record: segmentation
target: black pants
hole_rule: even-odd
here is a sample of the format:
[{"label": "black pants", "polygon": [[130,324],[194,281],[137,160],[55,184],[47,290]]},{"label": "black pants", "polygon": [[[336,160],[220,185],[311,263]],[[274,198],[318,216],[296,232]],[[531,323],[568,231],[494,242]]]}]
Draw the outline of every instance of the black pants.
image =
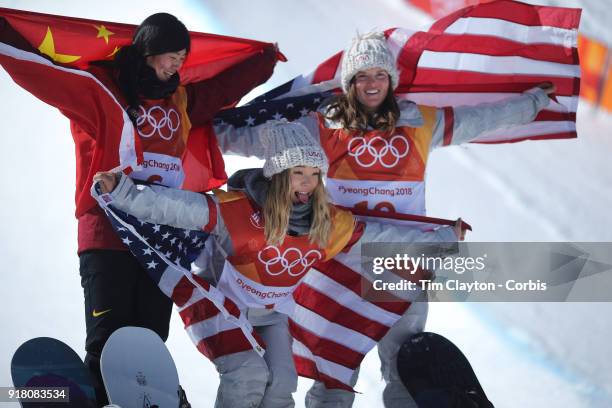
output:
[{"label": "black pants", "polygon": [[84,291],[86,331],[86,352],[85,363],[92,373],[98,403],[104,405],[108,403],[100,372],[100,358],[103,347],[108,338],[116,329],[127,326],[135,326],[148,328],[154,331],[165,341],[168,336],[172,305],[172,300],[163,294],[134,257],[129,252],[112,250],[89,250],[80,254],[80,265],[81,285]]}]

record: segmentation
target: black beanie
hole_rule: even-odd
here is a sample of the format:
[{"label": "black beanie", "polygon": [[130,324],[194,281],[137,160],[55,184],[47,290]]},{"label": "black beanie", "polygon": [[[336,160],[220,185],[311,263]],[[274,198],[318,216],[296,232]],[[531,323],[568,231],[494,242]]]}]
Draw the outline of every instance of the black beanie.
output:
[{"label": "black beanie", "polygon": [[134,35],[132,43],[140,55],[144,57],[162,54],[169,52],[176,52],[185,49],[188,53],[190,49],[190,38],[189,33],[185,25],[174,16],[167,13],[156,13],[146,18],[138,27]]}]

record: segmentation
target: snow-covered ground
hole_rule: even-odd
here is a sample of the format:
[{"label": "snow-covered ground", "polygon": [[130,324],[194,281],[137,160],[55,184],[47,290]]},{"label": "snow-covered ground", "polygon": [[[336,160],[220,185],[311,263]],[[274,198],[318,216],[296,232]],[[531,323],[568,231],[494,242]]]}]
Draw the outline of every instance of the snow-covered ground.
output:
[{"label": "snow-covered ground", "polygon": [[[0,275],[0,386],[11,385],[9,369],[11,355],[22,342],[37,335],[60,338],[83,355],[84,339],[83,303],[76,252],[76,223],[74,219],[74,149],[66,120],[59,113],[18,88],[2,70],[0,77],[2,105],[0,140],[0,163],[5,172],[0,179],[0,256],[5,265]],[[433,216],[451,218],[461,216],[475,228],[467,238],[472,241],[612,241],[612,116],[581,104],[578,115],[579,139],[486,146],[473,145],[440,149],[432,154],[428,169],[428,212]],[[444,334],[457,343],[470,358],[491,400],[499,407],[612,407],[612,349],[610,345],[612,304],[576,303],[495,303],[479,304],[432,303],[427,329]],[[357,29],[363,31],[394,26],[417,27],[428,22],[428,18],[397,0],[374,2],[366,0],[290,1],[222,1],[132,2],[107,1],[98,7],[86,1],[0,1],[0,6],[99,19],[137,23],[153,12],[164,10],[174,13],[192,29],[277,42],[290,61],[279,65],[267,89],[309,69],[347,44]],[[167,344],[176,361],[181,379],[195,408],[212,406],[218,380],[213,366],[194,349],[175,314]],[[358,387],[355,407],[380,407],[382,385],[375,351],[367,356]],[[259,163],[254,160],[227,157],[228,172]],[[296,399],[298,407],[303,405],[303,395],[311,382],[301,379]],[[597,10],[608,4],[607,0],[588,0],[587,5]]]}]

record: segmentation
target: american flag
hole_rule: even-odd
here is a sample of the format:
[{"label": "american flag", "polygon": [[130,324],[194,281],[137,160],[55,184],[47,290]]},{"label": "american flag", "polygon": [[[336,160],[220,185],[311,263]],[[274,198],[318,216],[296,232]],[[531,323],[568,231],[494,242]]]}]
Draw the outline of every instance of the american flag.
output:
[{"label": "american flag", "polygon": [[304,95],[288,97],[282,97],[278,99],[266,99],[271,97],[279,87],[255,99],[245,106],[224,110],[215,116],[215,125],[229,124],[235,127],[252,126],[256,126],[264,123],[270,120],[275,120],[286,119],[290,121],[295,120],[316,110],[323,101],[333,95],[332,91],[323,92],[315,92]]},{"label": "american flag", "polygon": [[[410,302],[385,292],[380,301],[373,299],[363,300],[363,287],[371,287],[372,276],[362,273],[361,243],[381,241],[379,237],[366,228],[359,227],[359,240],[329,261],[317,264],[310,270],[293,295],[296,302],[296,308],[289,321],[290,333],[293,337],[293,355],[298,375],[323,381],[327,387],[351,390],[350,378],[365,356],[410,306]],[[191,272],[191,264],[204,249],[209,233],[216,223],[217,211],[210,210],[211,219],[203,231],[182,229],[143,221],[112,207],[112,199],[102,194],[98,200],[123,242],[136,257],[154,282],[177,306],[186,330],[199,351],[211,360],[221,356],[251,349],[263,354],[264,345],[236,304],[215,287]],[[393,214],[394,218],[408,221],[425,229],[454,223],[450,221],[420,216]],[[389,213],[377,212],[377,218],[389,217]],[[402,236],[394,236],[394,241],[402,242]],[[208,197],[209,209],[214,203]]]},{"label": "american flag", "polygon": [[162,292],[173,300],[185,325],[185,329],[198,350],[211,360],[221,356],[251,349],[263,354],[264,344],[237,305],[205,280],[191,272],[192,263],[204,249],[209,233],[204,231],[188,230],[144,222],[111,206],[104,205],[104,209],[111,223],[123,242],[137,258],[150,277],[158,286]]},{"label": "american flag", "polygon": [[[298,375],[323,381],[327,387],[351,390],[350,378],[365,356],[410,306],[410,302],[386,292],[381,298],[364,300],[363,287],[371,287],[372,276],[362,273],[361,243],[376,242],[376,237],[366,228],[360,231],[362,238],[330,261],[317,264],[308,273],[295,292],[296,310],[290,317],[289,329],[293,339],[293,355]],[[252,349],[262,355],[265,345],[236,304],[215,287],[191,272],[191,264],[204,249],[211,227],[205,231],[189,230],[144,222],[109,205],[110,200],[101,195],[99,201],[117,233],[162,292],[173,300],[185,325],[186,330],[199,351],[211,360],[221,356]],[[425,228],[452,223],[446,220],[398,214],[394,214],[394,218],[400,218],[420,225]],[[402,236],[396,236],[394,241],[402,242]],[[376,214],[380,218],[389,214]],[[215,225],[212,217],[210,225]]]},{"label": "american flag", "polygon": [[[557,86],[556,99],[529,124],[486,133],[473,141],[479,143],[502,143],[526,140],[576,138],[576,113],[580,83],[580,72],[577,48],[577,32],[581,10],[568,8],[535,6],[513,1],[503,0],[465,8],[435,22],[425,31],[414,31],[403,28],[394,28],[384,31],[389,47],[396,59],[400,72],[400,82],[395,96],[422,104],[439,107],[469,105],[497,101],[522,92],[544,81],[549,81]],[[351,389],[349,380],[367,353],[409,307],[409,303],[401,300],[381,302],[364,301],[361,290],[363,278],[359,256],[350,251],[311,271],[294,294],[298,306],[290,321],[290,329],[294,339],[294,358],[300,375],[322,381],[330,388]],[[255,99],[245,106],[224,111],[217,118],[217,123],[228,123],[236,127],[255,126],[271,119],[294,120],[315,110],[328,97],[340,91],[340,62],[343,55],[339,52],[321,64],[311,74],[299,76]],[[432,224],[452,224],[447,220],[402,216],[426,228]],[[368,214],[375,217],[389,216],[389,214]]]},{"label": "american flag", "polygon": [[[400,73],[400,83],[395,93],[398,98],[411,100],[420,104],[440,107],[470,105],[501,100],[522,92],[542,82],[549,81],[556,85],[556,99],[529,124],[485,133],[472,142],[479,143],[500,143],[526,140],[571,138],[576,136],[575,124],[580,85],[580,69],[577,48],[577,33],[581,10],[568,8],[536,6],[508,0],[503,0],[464,8],[435,22],[425,31],[415,31],[404,28],[393,28],[385,30],[388,46],[395,57]],[[237,126],[253,126],[271,119],[287,118],[293,120],[316,109],[324,99],[340,91],[340,79],[342,51],[320,64],[311,74],[299,76],[257,98],[243,107],[227,110],[217,116],[217,120]]]}]

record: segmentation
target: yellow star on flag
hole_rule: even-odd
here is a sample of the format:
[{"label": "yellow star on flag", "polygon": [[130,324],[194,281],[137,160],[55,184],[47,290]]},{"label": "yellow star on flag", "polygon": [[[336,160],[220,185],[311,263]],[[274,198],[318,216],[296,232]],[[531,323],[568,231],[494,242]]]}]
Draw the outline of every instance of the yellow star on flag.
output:
[{"label": "yellow star on flag", "polygon": [[113,51],[108,55],[107,54],[107,58],[113,57],[121,48],[122,47],[119,47],[115,46]]},{"label": "yellow star on flag", "polygon": [[50,28],[48,26],[46,34],[42,42],[38,48],[40,52],[49,56],[55,61],[66,64],[71,63],[81,58],[81,56],[76,56],[56,53],[54,41],[52,33]]},{"label": "yellow star on flag", "polygon": [[112,32],[107,29],[104,25],[96,26],[94,25],[98,31],[96,39],[97,38],[104,38],[104,39],[107,45],[109,41],[109,36],[116,34]]}]

